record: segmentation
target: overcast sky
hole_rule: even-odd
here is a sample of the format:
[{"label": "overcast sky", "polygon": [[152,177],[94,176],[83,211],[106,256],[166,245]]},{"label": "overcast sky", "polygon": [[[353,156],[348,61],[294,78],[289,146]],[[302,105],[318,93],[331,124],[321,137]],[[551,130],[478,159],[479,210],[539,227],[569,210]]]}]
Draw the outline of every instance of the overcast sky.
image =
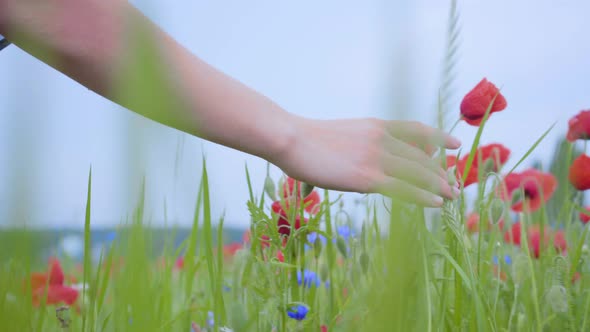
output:
[{"label": "overcast sky", "polygon": [[[212,192],[213,214],[218,218],[225,210],[226,224],[245,226],[248,221],[246,202],[248,194],[244,170],[245,163],[249,165],[254,185],[261,188],[265,172],[265,161],[186,135],[137,116],[98,96],[11,45],[0,53],[0,214],[3,221],[26,220],[29,224],[61,226],[83,226],[87,178],[90,164],[93,172],[92,222],[97,226],[116,225],[127,216],[137,199],[142,176],[146,176],[148,214],[155,223],[164,221],[164,201],[169,221],[187,225],[191,222],[201,170],[201,155],[207,156]],[[432,124],[443,58],[448,11],[448,1],[308,1],[286,2],[254,0],[248,1],[152,1],[134,1],[143,12],[184,45],[206,61],[271,98],[291,112],[310,117],[329,118],[371,116],[416,119]],[[509,108],[492,116],[481,143],[500,142],[512,148],[514,163],[553,122],[558,121],[556,128],[533,155],[547,161],[558,139],[565,134],[568,119],[582,109],[590,109],[590,41],[587,24],[590,2],[584,1],[459,1],[461,32],[458,69],[451,118],[457,119],[460,98],[484,77],[501,86]],[[461,123],[454,132],[468,149],[477,129]],[[403,109],[393,107],[401,99],[406,100]],[[349,201],[361,195],[349,194]],[[281,172],[273,168],[276,179]]]}]

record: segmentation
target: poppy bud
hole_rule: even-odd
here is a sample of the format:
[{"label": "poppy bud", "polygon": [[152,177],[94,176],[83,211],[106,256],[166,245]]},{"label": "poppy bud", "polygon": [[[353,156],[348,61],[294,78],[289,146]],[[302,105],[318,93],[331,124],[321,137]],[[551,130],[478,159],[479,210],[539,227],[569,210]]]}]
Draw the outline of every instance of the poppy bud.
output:
[{"label": "poppy bud", "polygon": [[361,229],[360,241],[362,250],[366,250],[366,227],[364,222]]},{"label": "poppy bud", "polygon": [[530,277],[530,272],[528,262],[528,257],[523,254],[519,254],[514,260],[512,267],[513,273],[513,277],[515,284],[519,285]]},{"label": "poppy bud", "polygon": [[557,313],[563,313],[567,312],[569,308],[567,296],[567,291],[564,286],[558,285],[553,285],[547,292],[546,298],[552,310]]},{"label": "poppy bud", "polygon": [[348,250],[346,242],[341,236],[338,236],[337,239],[336,244],[339,251],[344,258],[347,258],[348,256]]},{"label": "poppy bud", "polygon": [[321,255],[322,249],[322,243],[320,237],[321,236],[317,236],[314,242],[314,246],[313,244],[314,250],[314,255],[316,259]]},{"label": "poppy bud", "polygon": [[489,159],[485,160],[482,170],[484,174],[481,175],[486,175],[489,173],[494,172],[496,171],[495,167],[496,168],[494,160],[491,158],[487,158]]},{"label": "poppy bud", "polygon": [[504,214],[505,204],[499,199],[493,199],[490,206],[489,211],[489,218],[491,223],[495,225],[501,220]]},{"label": "poppy bud", "polygon": [[264,187],[265,193],[272,199],[270,200],[276,201],[276,189],[274,181],[267,175],[265,180]]}]

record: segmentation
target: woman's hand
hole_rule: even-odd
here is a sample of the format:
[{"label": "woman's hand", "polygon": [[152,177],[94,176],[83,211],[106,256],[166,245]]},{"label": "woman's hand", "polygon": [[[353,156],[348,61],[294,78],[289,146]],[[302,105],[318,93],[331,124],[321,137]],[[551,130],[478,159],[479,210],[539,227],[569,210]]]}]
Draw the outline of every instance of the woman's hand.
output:
[{"label": "woman's hand", "polygon": [[321,188],[366,193],[380,193],[422,205],[434,207],[441,206],[444,198],[453,199],[458,196],[458,188],[449,186],[446,173],[432,157],[417,146],[436,146],[451,149],[459,148],[461,143],[456,139],[438,130],[417,122],[399,121],[390,121],[375,119],[315,120],[298,118],[294,120],[295,136],[283,151],[269,160],[290,176]]}]

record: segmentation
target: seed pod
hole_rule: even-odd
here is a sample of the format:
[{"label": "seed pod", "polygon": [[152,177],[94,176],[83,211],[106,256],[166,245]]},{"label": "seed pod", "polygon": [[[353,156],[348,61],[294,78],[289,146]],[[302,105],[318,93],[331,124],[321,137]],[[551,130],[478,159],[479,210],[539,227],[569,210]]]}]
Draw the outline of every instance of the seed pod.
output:
[{"label": "seed pod", "polygon": [[344,258],[347,258],[348,256],[348,248],[345,240],[340,236],[338,236],[337,239],[336,244],[339,251]]},{"label": "seed pod", "polygon": [[495,164],[492,158],[488,158],[484,163],[483,167],[482,169],[484,173],[483,175],[487,175],[488,173],[495,172]]},{"label": "seed pod", "polygon": [[553,285],[548,291],[546,297],[547,302],[553,311],[557,313],[563,313],[567,312],[569,308],[567,296],[567,291],[564,286],[558,285]]},{"label": "seed pod", "polygon": [[315,240],[313,245],[314,251],[314,255],[316,259],[321,255],[322,249],[323,246],[319,235],[318,235]]},{"label": "seed pod", "polygon": [[359,261],[361,267],[364,274],[366,274],[368,271],[370,260],[370,259],[367,253],[366,252],[362,252],[360,256]]},{"label": "seed pod", "polygon": [[522,284],[523,281],[527,280],[530,276],[531,272],[528,265],[528,258],[525,254],[520,254],[515,257],[512,267],[513,277],[515,284]]},{"label": "seed pod", "polygon": [[491,203],[489,209],[489,218],[491,223],[495,225],[501,220],[504,214],[505,210],[505,205],[500,199],[494,198]]},{"label": "seed pod", "polygon": [[265,193],[272,199],[270,200],[276,201],[276,189],[274,181],[267,175],[265,181],[264,187]]}]

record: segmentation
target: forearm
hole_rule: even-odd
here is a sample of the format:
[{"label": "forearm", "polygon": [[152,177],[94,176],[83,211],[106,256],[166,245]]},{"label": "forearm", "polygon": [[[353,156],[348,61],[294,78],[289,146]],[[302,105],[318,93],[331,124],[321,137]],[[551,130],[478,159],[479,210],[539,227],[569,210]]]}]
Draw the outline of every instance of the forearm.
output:
[{"label": "forearm", "polygon": [[[284,152],[296,137],[296,125],[298,118],[284,111],[270,100],[213,68],[192,54],[151,22],[127,2],[118,0],[42,0],[36,1],[0,0],[0,32],[21,48],[99,94],[129,109],[149,118],[189,133],[272,161]],[[152,53],[150,57],[145,56],[146,45]],[[145,41],[149,44],[139,44],[138,40]]]}]

